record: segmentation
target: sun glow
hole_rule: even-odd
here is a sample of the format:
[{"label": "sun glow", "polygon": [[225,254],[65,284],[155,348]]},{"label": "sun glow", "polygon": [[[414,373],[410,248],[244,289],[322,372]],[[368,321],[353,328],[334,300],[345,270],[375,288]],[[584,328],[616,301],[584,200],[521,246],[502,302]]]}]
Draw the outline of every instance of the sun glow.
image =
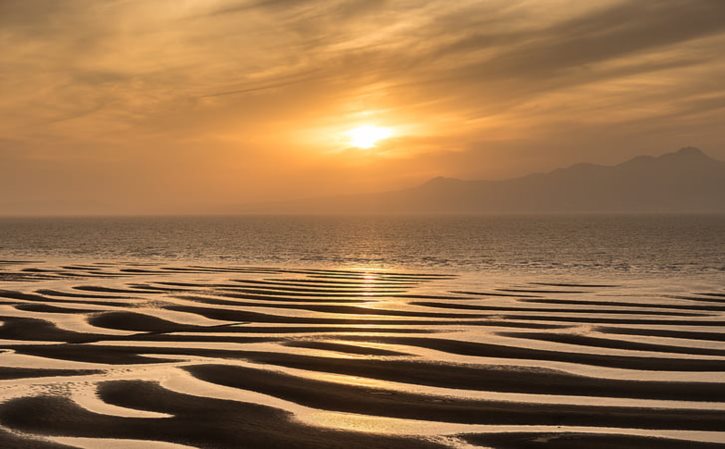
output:
[{"label": "sun glow", "polygon": [[380,142],[393,136],[393,132],[391,128],[381,127],[373,125],[362,125],[351,129],[346,132],[350,145],[356,148],[363,149],[369,149],[375,147]]}]

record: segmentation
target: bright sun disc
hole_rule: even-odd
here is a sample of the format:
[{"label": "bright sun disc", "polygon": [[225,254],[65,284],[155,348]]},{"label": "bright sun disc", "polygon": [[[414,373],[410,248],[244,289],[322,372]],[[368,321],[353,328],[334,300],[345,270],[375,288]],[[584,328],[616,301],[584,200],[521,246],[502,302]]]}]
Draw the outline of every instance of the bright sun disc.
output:
[{"label": "bright sun disc", "polygon": [[393,133],[391,129],[372,125],[362,125],[349,130],[346,134],[347,134],[351,146],[362,149],[369,149],[377,145],[381,141],[391,137]]}]

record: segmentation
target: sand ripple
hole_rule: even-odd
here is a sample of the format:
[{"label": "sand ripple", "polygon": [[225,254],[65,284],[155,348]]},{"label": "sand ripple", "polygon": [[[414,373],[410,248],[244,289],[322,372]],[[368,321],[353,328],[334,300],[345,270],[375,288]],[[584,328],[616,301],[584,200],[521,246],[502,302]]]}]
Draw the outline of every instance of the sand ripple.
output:
[{"label": "sand ripple", "polygon": [[650,281],[488,279],[484,276],[362,270],[184,265],[179,264],[81,261],[59,265],[44,262],[4,261],[0,271],[0,446],[46,449],[132,447],[185,448],[531,448],[725,448],[725,291],[716,285],[679,285]]}]

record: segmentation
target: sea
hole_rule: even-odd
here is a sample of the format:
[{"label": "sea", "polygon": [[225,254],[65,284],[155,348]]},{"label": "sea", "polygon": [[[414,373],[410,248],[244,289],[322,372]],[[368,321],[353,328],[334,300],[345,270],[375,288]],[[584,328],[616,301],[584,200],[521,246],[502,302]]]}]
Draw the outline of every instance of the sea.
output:
[{"label": "sea", "polygon": [[725,216],[593,216],[263,217],[8,218],[0,220],[0,447],[47,447],[47,441],[77,448],[297,447],[302,448],[378,447],[404,449],[614,447],[711,449],[725,445]]},{"label": "sea", "polygon": [[345,268],[424,269],[452,272],[500,272],[530,274],[567,273],[589,277],[618,275],[651,276],[725,274],[725,215],[636,215],[520,216],[269,216],[6,218],[0,219],[0,259],[47,259],[182,261],[251,265],[298,266],[320,266]]}]

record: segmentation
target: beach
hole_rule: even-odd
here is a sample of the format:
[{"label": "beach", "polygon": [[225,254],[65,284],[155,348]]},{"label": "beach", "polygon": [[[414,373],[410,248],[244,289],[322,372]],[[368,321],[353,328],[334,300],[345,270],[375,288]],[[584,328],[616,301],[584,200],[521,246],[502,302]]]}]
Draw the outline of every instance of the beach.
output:
[{"label": "beach", "polygon": [[719,276],[687,278],[612,276],[608,279],[550,275],[510,276],[442,270],[399,270],[137,261],[4,261],[0,265],[0,422],[2,447],[45,448],[78,447],[318,448],[357,447],[414,448],[563,448],[576,447],[725,448],[725,332],[725,294]]}]

